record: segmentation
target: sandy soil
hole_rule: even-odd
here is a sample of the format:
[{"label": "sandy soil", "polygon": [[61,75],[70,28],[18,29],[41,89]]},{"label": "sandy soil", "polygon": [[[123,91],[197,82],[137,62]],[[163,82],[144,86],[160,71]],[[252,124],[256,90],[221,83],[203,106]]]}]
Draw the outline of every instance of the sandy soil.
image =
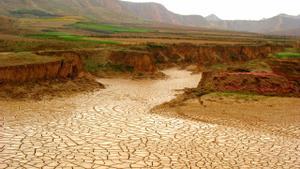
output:
[{"label": "sandy soil", "polygon": [[37,100],[54,99],[59,97],[61,98],[73,96],[82,93],[91,92],[103,89],[105,86],[93,79],[83,78],[78,78],[73,80],[69,79],[60,79],[50,80],[35,82],[28,82],[20,84],[0,84],[0,100],[9,100],[13,101],[22,100],[24,101],[29,100]]},{"label": "sandy soil", "polygon": [[276,97],[271,97],[255,95],[250,95],[234,93],[213,93],[211,94],[205,95],[200,98],[189,98],[189,96],[183,95],[172,101],[164,104],[155,108],[153,112],[159,112],[165,115],[179,116],[181,117],[209,123],[217,124],[242,128],[249,130],[262,130],[273,134],[277,134],[287,136],[291,136],[296,138],[300,138],[300,98]]},{"label": "sandy soil", "polygon": [[186,118],[168,117],[157,114],[150,113],[151,108],[175,98],[178,89],[197,87],[201,75],[192,75],[187,71],[171,70],[163,71],[170,79],[160,80],[98,79],[105,85],[107,89],[91,92],[82,93],[76,96],[37,101],[28,100],[22,101],[0,101],[0,168],[99,168],[103,169],[118,168],[206,168],[210,169],[241,168],[249,169],[258,168],[300,168],[300,163],[300,143],[298,138],[284,137],[264,132],[249,130],[244,127],[233,127],[205,122],[194,121]]}]

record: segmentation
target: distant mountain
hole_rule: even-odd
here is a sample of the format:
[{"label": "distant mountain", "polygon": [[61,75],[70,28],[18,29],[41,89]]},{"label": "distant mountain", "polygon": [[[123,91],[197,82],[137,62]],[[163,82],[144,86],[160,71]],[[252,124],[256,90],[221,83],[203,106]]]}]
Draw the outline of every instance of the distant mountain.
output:
[{"label": "distant mountain", "polygon": [[260,33],[276,33],[280,34],[282,32],[300,29],[300,15],[294,16],[283,14],[270,18],[257,21],[239,20],[222,20],[213,14],[206,17],[203,17],[199,15],[180,15],[170,11],[162,5],[157,3],[138,3],[115,0],[0,0],[0,15],[3,15],[17,17],[51,17],[65,15],[69,15],[80,16],[90,20],[101,22],[134,23],[152,22],[159,23],[164,23],[176,25],[222,29],[236,31],[242,31]]},{"label": "distant mountain", "polygon": [[211,26],[216,27],[223,29],[231,30],[236,31],[243,31],[261,33],[281,32],[287,30],[295,29],[300,28],[300,18],[297,16],[293,16],[282,14],[281,14],[274,17],[257,21],[237,20],[233,20],[231,21],[227,20],[215,22]]},{"label": "distant mountain", "polygon": [[121,4],[123,11],[134,16],[137,16],[143,19],[150,21],[152,21],[164,23],[181,25],[194,26],[202,26],[204,27],[208,25],[208,24],[207,20],[203,17],[198,15],[182,15],[176,14],[170,11],[162,5],[157,3],[135,3],[131,2],[121,1]]},{"label": "distant mountain", "polygon": [[[0,14],[5,15],[12,16],[21,17],[21,15],[16,16],[15,13],[23,13],[23,16],[39,17],[43,17],[45,13],[53,15],[66,15],[81,16],[92,20],[106,22],[124,22],[139,21],[139,17],[135,17],[134,15],[130,15],[127,10],[123,11],[122,2],[117,0],[0,0]],[[25,10],[28,13],[24,13]],[[42,16],[38,14],[43,14]]]},{"label": "distant mountain", "polygon": [[[208,24],[204,17],[200,16],[189,16],[179,15],[172,12],[168,10],[163,6],[157,3],[137,3],[115,0],[46,0],[0,0],[0,14],[4,15],[15,16],[20,17],[20,14],[27,16],[37,17],[55,15],[76,15],[83,16],[89,19],[97,21],[108,22],[139,22],[143,21],[160,22],[164,23],[173,24],[192,26],[205,26]],[[27,10],[27,13],[23,12]]]},{"label": "distant mountain", "polygon": [[296,29],[294,29],[279,31],[271,32],[271,34],[277,35],[292,36],[299,36],[300,34],[300,27]]},{"label": "distant mountain", "polygon": [[208,21],[213,21],[214,22],[221,21],[221,19],[214,14],[212,14],[207,16],[204,18]]}]

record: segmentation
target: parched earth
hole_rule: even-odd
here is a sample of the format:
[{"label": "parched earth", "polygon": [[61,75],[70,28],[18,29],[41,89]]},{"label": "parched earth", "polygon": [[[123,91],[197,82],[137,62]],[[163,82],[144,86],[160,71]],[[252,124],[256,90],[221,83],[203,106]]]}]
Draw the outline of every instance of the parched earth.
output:
[{"label": "parched earth", "polygon": [[172,117],[167,117],[149,113],[152,107],[174,98],[175,89],[181,89],[185,87],[196,87],[201,75],[191,75],[186,71],[172,70],[165,71],[171,78],[167,80],[153,80],[135,81],[120,79],[100,79],[108,88],[97,92],[75,96],[71,98],[60,98],[52,100],[34,102],[30,101],[0,101],[0,168],[300,168],[300,140],[295,138],[279,136],[264,132],[194,121]]}]

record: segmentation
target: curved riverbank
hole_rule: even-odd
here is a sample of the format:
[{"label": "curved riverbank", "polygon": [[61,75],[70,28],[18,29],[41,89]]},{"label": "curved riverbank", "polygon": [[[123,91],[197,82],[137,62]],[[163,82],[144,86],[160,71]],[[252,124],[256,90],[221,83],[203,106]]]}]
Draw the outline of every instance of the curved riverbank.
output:
[{"label": "curved riverbank", "polygon": [[85,93],[69,98],[60,98],[43,101],[0,101],[0,161],[1,167],[21,167],[28,168],[35,167],[39,168],[46,167],[54,168],[67,167],[90,168],[260,168],[264,167],[271,168],[287,167],[296,168],[299,164],[299,139],[283,137],[276,135],[259,131],[254,131],[241,128],[195,121],[174,117],[168,117],[150,113],[150,108],[175,98],[176,91],[186,87],[191,88],[197,86],[201,75],[192,75],[187,71],[173,70],[163,71],[171,78],[162,80],[144,80],[134,81],[126,79],[98,79],[105,85],[106,89],[94,92]]}]

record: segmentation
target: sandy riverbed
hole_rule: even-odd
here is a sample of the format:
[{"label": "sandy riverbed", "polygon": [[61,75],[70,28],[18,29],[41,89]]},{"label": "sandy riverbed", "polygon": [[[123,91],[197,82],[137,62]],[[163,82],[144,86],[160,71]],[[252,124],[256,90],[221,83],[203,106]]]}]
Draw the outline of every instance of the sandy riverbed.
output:
[{"label": "sandy riverbed", "polygon": [[205,122],[194,121],[189,119],[150,113],[150,109],[162,103],[175,98],[176,89],[182,89],[186,87],[196,87],[201,75],[192,75],[188,72],[172,69],[164,72],[171,77],[166,80],[147,80],[99,79],[106,87],[106,89],[91,93],[84,93],[68,98],[58,98],[53,100],[31,101],[0,101],[0,168],[12,167],[35,168],[145,168],[261,168],[300,168],[300,142],[298,138],[286,137],[266,132]]}]

